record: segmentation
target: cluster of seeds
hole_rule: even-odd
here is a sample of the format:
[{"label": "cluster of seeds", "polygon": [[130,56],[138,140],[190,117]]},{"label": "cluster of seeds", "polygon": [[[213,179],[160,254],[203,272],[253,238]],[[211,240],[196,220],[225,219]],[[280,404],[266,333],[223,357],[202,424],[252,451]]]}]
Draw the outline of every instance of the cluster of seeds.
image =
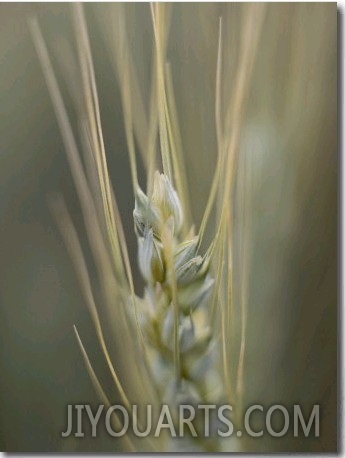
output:
[{"label": "cluster of seeds", "polygon": [[179,198],[167,176],[156,171],[152,195],[148,196],[139,188],[137,189],[134,213],[134,218],[138,242],[138,260],[140,269],[146,283],[143,298],[137,298],[138,316],[143,337],[149,350],[149,366],[164,403],[195,403],[215,401],[220,389],[220,380],[215,365],[217,358],[217,346],[208,321],[208,313],[213,290],[214,280],[210,273],[210,263],[208,258],[198,253],[199,241],[197,236],[183,236],[183,212]]}]

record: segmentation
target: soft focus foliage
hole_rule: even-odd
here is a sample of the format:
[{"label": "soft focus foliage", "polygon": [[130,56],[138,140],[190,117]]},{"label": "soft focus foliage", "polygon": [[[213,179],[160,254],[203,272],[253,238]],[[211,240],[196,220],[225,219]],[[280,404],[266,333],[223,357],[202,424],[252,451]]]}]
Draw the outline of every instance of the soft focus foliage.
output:
[{"label": "soft focus foliage", "polygon": [[[334,451],[336,446],[337,237],[337,102],[337,4],[291,3],[266,5],[261,28],[247,19],[254,4],[169,3],[161,21],[161,35],[168,64],[164,64],[177,162],[182,157],[186,165],[179,183],[178,195],[191,195],[183,211],[189,224],[200,228],[216,168],[219,140],[237,132],[238,158],[233,177],[234,193],[228,196],[229,209],[233,207],[231,233],[222,234],[232,240],[233,252],[224,254],[226,260],[232,258],[232,306],[223,331],[229,338],[229,383],[240,396],[244,406],[259,402],[265,405],[320,404],[322,413],[321,436],[318,440],[291,437],[239,441],[242,449],[252,451]],[[121,398],[107,367],[94,327],[87,314],[67,251],[47,208],[47,196],[62,194],[74,221],[88,270],[111,359],[131,396],[136,390],[137,373],[126,362],[131,347],[124,328],[118,329],[119,314],[104,304],[123,304],[123,291],[112,286],[107,261],[97,266],[89,245],[88,221],[102,221],[97,213],[84,215],[90,201],[78,204],[51,102],[27,27],[27,17],[35,12],[41,25],[74,132],[78,134],[77,146],[84,151],[83,162],[99,209],[103,204],[97,174],[105,168],[101,163],[97,172],[87,152],[93,140],[85,137],[85,122],[80,123],[79,113],[83,107],[82,77],[72,13],[69,5],[30,4],[26,6],[5,4],[1,7],[1,168],[2,261],[1,298],[1,426],[4,451],[110,451],[119,446],[104,435],[96,441],[61,440],[68,402],[99,401],[88,378],[72,329],[76,323],[87,352],[111,400]],[[137,246],[132,217],[135,198],[128,157],[138,150],[138,183],[145,189],[145,175],[153,183],[154,170],[149,159],[161,146],[149,126],[157,111],[154,90],[154,35],[149,4],[86,4],[85,9],[95,69],[109,175],[115,191],[136,292],[144,286],[137,266]],[[217,132],[216,113],[217,62],[220,15],[222,19],[222,56],[220,98],[221,133]],[[204,234],[203,249],[214,239],[213,223],[218,220],[223,202],[217,198]],[[166,211],[179,218],[173,198]],[[125,278],[127,269],[114,265],[119,279]],[[242,351],[243,367],[238,385],[238,362]],[[140,263],[146,281],[150,275],[149,266]],[[155,275],[161,275],[159,255],[155,263]],[[142,402],[149,398],[148,390],[142,386]],[[239,116],[233,116],[238,105],[244,106]],[[221,188],[230,180],[219,180]],[[108,228],[100,223],[102,235]],[[251,64],[240,67],[245,58]],[[229,169],[223,164],[221,176]],[[240,348],[245,336],[245,352]],[[111,249],[117,251],[115,238]]]}]

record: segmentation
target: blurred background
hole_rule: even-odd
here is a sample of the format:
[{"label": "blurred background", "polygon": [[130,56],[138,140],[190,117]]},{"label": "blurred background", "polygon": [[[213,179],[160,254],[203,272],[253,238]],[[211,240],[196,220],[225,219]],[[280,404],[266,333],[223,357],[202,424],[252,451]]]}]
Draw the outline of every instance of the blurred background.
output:
[{"label": "blurred background", "polygon": [[[244,442],[243,449],[251,451],[335,451],[337,431],[337,27],[336,3],[269,3],[267,7],[248,93],[248,101],[242,128],[238,191],[245,195],[251,222],[245,235],[249,245],[247,349],[245,363],[245,404],[274,404],[311,406],[320,403],[321,434],[319,439],[293,438],[292,433],[280,439],[266,438]],[[60,438],[66,424],[67,404],[97,404],[98,400],[84,365],[72,328],[76,323],[96,370],[109,393],[115,393],[97,341],[92,323],[83,300],[70,258],[48,207],[48,197],[58,192],[63,195],[78,229],[82,244],[86,239],[82,216],[53,109],[28,28],[27,19],[34,14],[38,17],[63,91],[72,122],[76,123],[71,77],[75,40],[69,4],[2,4],[0,8],[0,216],[0,270],[0,438],[1,450],[10,452],[117,451],[120,445],[104,433],[95,438]],[[223,98],[225,105],[231,96],[235,72],[240,58],[239,40],[244,5],[228,3],[179,3],[173,5],[167,54],[171,67],[194,219],[200,224],[216,162],[216,137],[214,117],[215,86],[219,16],[224,17]],[[133,201],[119,84],[112,60],[116,37],[115,25],[120,6],[113,4],[85,4],[99,94],[104,136],[111,178],[117,197],[124,225],[133,268],[136,264],[136,243],[132,220]],[[123,4],[127,37],[145,106],[149,102],[153,49],[153,35],[149,4]],[[121,358],[122,348],[111,348],[114,360]],[[140,278],[136,271],[136,283],[140,289]]]}]

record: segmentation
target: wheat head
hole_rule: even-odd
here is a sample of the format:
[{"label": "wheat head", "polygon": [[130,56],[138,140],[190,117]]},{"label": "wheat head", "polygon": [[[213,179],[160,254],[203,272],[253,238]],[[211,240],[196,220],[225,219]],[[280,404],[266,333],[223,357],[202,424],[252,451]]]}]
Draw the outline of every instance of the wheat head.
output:
[{"label": "wheat head", "polygon": [[[171,78],[166,62],[167,33],[171,6],[157,3],[151,6],[155,45],[153,101],[147,137],[143,139],[137,127],[139,123],[133,108],[132,89],[137,94],[138,86],[127,44],[123,6],[118,6],[117,72],[120,85],[133,186],[135,227],[138,243],[138,262],[145,284],[143,298],[136,295],[130,259],[116,199],[108,172],[95,77],[86,23],[81,5],[73,5],[82,90],[78,107],[83,135],[83,144],[87,167],[83,163],[44,41],[37,23],[32,24],[33,37],[51,95],[84,215],[88,237],[106,302],[112,315],[116,304],[117,325],[112,331],[113,338],[123,339],[128,347],[128,356],[138,378],[132,377],[135,386],[124,387],[124,378],[113,363],[103,331],[104,320],[99,315],[86,265],[74,226],[63,203],[57,206],[58,221],[74,260],[86,302],[90,311],[107,365],[124,405],[130,407],[133,399],[149,391],[154,391],[156,404],[214,404],[222,400],[240,403],[243,381],[243,363],[245,347],[245,319],[243,321],[239,355],[230,355],[232,295],[232,214],[231,205],[237,162],[239,138],[246,93],[263,15],[263,6],[252,5],[245,9],[242,37],[244,51],[234,84],[234,94],[223,117],[221,104],[222,44],[221,21],[219,31],[215,111],[218,152],[216,168],[204,214],[196,236],[193,228]],[[144,146],[142,156],[146,169],[147,192],[143,192],[138,182],[135,140]],[[99,381],[78,333],[77,337],[90,375],[101,398],[111,404]],[[213,240],[209,247],[203,250],[205,230],[214,207],[217,216],[213,229]],[[196,450],[220,450],[220,444],[199,440]],[[158,443],[160,450],[175,451],[175,445]],[[237,374],[230,374],[230,358],[236,359]],[[140,450],[152,451],[150,443],[144,450],[141,442]],[[155,145],[157,136],[159,140],[158,156]],[[158,172],[157,163],[162,163],[162,173]],[[245,305],[243,300],[242,311],[245,318]]]}]

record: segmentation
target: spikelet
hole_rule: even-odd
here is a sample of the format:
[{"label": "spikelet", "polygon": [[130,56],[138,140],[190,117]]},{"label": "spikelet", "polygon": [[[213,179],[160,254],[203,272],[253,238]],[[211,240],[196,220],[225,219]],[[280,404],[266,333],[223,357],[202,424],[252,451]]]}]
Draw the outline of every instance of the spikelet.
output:
[{"label": "spikelet", "polygon": [[[181,237],[181,230],[183,223],[183,214],[180,200],[170,181],[166,175],[155,172],[153,191],[151,199],[138,188],[136,193],[135,208],[133,213],[138,242],[138,262],[141,273],[146,282],[143,299],[138,301],[140,305],[139,317],[142,327],[143,339],[148,348],[150,369],[159,392],[161,401],[171,406],[182,404],[192,405],[205,404],[214,404],[220,401],[223,391],[221,377],[218,371],[218,357],[221,353],[208,322],[209,313],[214,283],[210,270],[210,261],[198,253],[198,237],[188,238]],[[176,451],[176,443],[170,450]],[[192,450],[196,447],[186,446]],[[183,441],[191,441],[191,437]]]},{"label": "spikelet", "polygon": [[[137,190],[134,214],[135,225],[138,238],[138,262],[142,275],[146,282],[145,290],[141,308],[144,338],[150,347],[151,365],[163,402],[170,402],[183,395],[185,402],[194,403],[209,402],[211,392],[213,402],[217,401],[214,389],[216,384],[221,393],[220,378],[216,376],[214,371],[210,371],[208,357],[214,344],[212,332],[207,323],[207,311],[210,305],[214,281],[210,273],[209,261],[199,254],[197,248],[197,237],[190,239],[183,239],[180,234],[183,221],[183,215],[180,201],[167,176],[156,172],[152,197],[148,197],[139,189]],[[179,351],[179,362],[175,353]],[[169,262],[170,255],[173,262]]]}]

